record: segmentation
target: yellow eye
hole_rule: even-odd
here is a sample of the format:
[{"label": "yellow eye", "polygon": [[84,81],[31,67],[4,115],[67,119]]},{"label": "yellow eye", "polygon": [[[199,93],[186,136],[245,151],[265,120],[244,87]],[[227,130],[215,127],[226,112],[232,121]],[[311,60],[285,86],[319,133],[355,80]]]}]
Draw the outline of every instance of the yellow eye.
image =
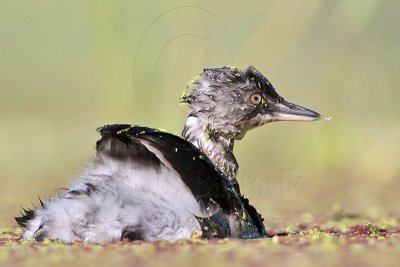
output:
[{"label": "yellow eye", "polygon": [[260,104],[262,100],[262,98],[261,94],[257,93],[255,93],[251,95],[249,99],[251,103],[251,104],[256,105]]}]

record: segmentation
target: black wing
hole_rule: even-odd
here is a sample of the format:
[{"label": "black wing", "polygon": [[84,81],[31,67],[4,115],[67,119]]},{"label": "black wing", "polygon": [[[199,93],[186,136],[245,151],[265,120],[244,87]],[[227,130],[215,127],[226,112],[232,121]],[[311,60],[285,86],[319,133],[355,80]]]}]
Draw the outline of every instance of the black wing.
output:
[{"label": "black wing", "polygon": [[[143,164],[151,164],[155,167],[161,164],[160,157],[166,160],[171,166],[181,177],[184,182],[198,200],[204,207],[208,207],[213,204],[217,203],[225,213],[230,214],[239,210],[245,211],[251,219],[246,224],[251,228],[258,232],[258,237],[266,237],[267,235],[263,222],[264,220],[254,207],[249,204],[249,200],[240,195],[239,188],[229,182],[229,179],[213,164],[211,160],[196,147],[189,142],[179,137],[169,133],[150,128],[137,126],[133,126],[126,124],[117,124],[113,125],[106,125],[98,129],[103,138],[97,142],[97,152],[105,152],[115,158],[121,158],[130,157],[134,160],[142,161]],[[213,224],[217,221],[220,221],[220,216],[213,216],[204,221],[204,225]],[[162,155],[156,155],[143,145],[143,141],[155,148]],[[106,150],[104,145],[108,139],[112,144]]]},{"label": "black wing", "polygon": [[150,128],[135,126],[124,124],[102,126],[98,129],[102,137],[97,143],[97,153],[104,153],[116,159],[124,159],[129,158],[135,161],[157,168],[162,164],[167,164],[175,170],[192,193],[203,207],[209,207],[218,204],[224,212],[230,213],[242,208],[242,204],[239,196],[227,179],[200,150],[187,141],[175,135]]}]

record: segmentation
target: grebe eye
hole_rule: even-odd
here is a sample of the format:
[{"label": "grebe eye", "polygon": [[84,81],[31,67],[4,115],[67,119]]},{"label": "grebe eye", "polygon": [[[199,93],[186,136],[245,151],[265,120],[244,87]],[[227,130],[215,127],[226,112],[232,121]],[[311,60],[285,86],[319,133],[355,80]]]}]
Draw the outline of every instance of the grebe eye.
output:
[{"label": "grebe eye", "polygon": [[251,104],[256,105],[260,104],[262,100],[262,98],[261,94],[257,93],[255,93],[251,95],[249,99]]}]

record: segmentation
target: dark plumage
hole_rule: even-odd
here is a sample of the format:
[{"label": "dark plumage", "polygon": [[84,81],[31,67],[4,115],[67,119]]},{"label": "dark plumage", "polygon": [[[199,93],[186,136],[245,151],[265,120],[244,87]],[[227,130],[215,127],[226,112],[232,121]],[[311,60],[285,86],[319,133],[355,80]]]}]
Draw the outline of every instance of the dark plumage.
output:
[{"label": "dark plumage", "polygon": [[[22,229],[26,229],[29,221],[34,218],[35,214],[36,213],[32,210],[30,209],[20,208],[22,209],[20,213],[21,213],[21,216],[17,217],[15,217],[15,219],[18,224]],[[45,205],[43,204],[41,204],[41,207]]]}]

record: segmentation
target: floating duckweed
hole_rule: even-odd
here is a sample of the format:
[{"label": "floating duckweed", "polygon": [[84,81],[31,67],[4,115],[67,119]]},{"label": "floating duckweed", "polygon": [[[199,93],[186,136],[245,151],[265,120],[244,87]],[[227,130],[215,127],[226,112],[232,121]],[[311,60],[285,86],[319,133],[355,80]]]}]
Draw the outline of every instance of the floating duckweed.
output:
[{"label": "floating duckweed", "polygon": [[288,234],[292,234],[296,233],[295,228],[292,226],[290,225],[286,227],[286,231]]},{"label": "floating duckweed", "polygon": [[127,129],[124,129],[117,131],[117,134],[121,134],[126,132],[130,129],[129,128],[125,128]]},{"label": "floating duckweed", "polygon": [[313,240],[318,240],[322,238],[323,236],[323,234],[320,229],[316,228],[312,228],[314,229],[309,230],[310,238]]},{"label": "floating duckweed", "polygon": [[244,84],[238,88],[243,89],[246,87],[246,84]]},{"label": "floating duckweed", "polygon": [[47,238],[43,240],[42,243],[43,244],[45,245],[52,244],[54,241],[50,239]]},{"label": "floating duckweed", "polygon": [[230,112],[233,112],[234,111],[234,107],[231,107]]},{"label": "floating duckweed", "polygon": [[191,239],[198,239],[202,237],[202,232],[199,230],[194,230],[192,233]]},{"label": "floating duckweed", "polygon": [[187,92],[188,89],[189,91],[189,88],[193,85],[193,81],[190,81],[186,83],[186,89],[184,90],[182,95],[183,97],[186,96]]},{"label": "floating duckweed", "polygon": [[208,126],[209,125],[204,125],[202,128],[202,130],[205,134],[206,141],[208,141],[211,137],[211,131]]},{"label": "floating duckweed", "polygon": [[138,134],[145,134],[147,132],[144,131],[142,131]]},{"label": "floating duckweed", "polygon": [[187,97],[187,92],[192,85],[202,76],[200,75],[198,75],[194,77],[191,81],[187,82],[186,87],[187,88],[183,91],[182,96],[183,99]]},{"label": "floating duckweed", "polygon": [[232,80],[228,78],[226,80],[227,82],[231,82]]},{"label": "floating duckweed", "polygon": [[242,214],[242,218],[245,222],[247,219],[247,215],[245,211],[243,211]]},{"label": "floating duckweed", "polygon": [[237,77],[241,77],[241,74],[237,72],[238,73],[235,73],[236,78]]},{"label": "floating duckweed", "polygon": [[254,77],[250,77],[250,80],[254,81],[256,79]]},{"label": "floating duckweed", "polygon": [[96,131],[100,132],[101,131],[105,128],[106,125],[103,125],[98,127],[97,126]]},{"label": "floating duckweed", "polygon": [[206,158],[202,155],[199,155],[199,159],[205,160],[204,159]]},{"label": "floating duckweed", "polygon": [[261,105],[266,106],[266,102],[264,98],[262,98],[261,101]]},{"label": "floating duckweed", "polygon": [[365,227],[367,227],[371,236],[375,236],[379,234],[379,229],[373,224],[369,222],[366,222],[365,225]]},{"label": "floating duckweed", "polygon": [[259,82],[257,84],[258,88],[261,88],[261,86]]},{"label": "floating duckweed", "polygon": [[241,110],[244,111],[245,109],[244,105],[243,107],[242,105]]}]

